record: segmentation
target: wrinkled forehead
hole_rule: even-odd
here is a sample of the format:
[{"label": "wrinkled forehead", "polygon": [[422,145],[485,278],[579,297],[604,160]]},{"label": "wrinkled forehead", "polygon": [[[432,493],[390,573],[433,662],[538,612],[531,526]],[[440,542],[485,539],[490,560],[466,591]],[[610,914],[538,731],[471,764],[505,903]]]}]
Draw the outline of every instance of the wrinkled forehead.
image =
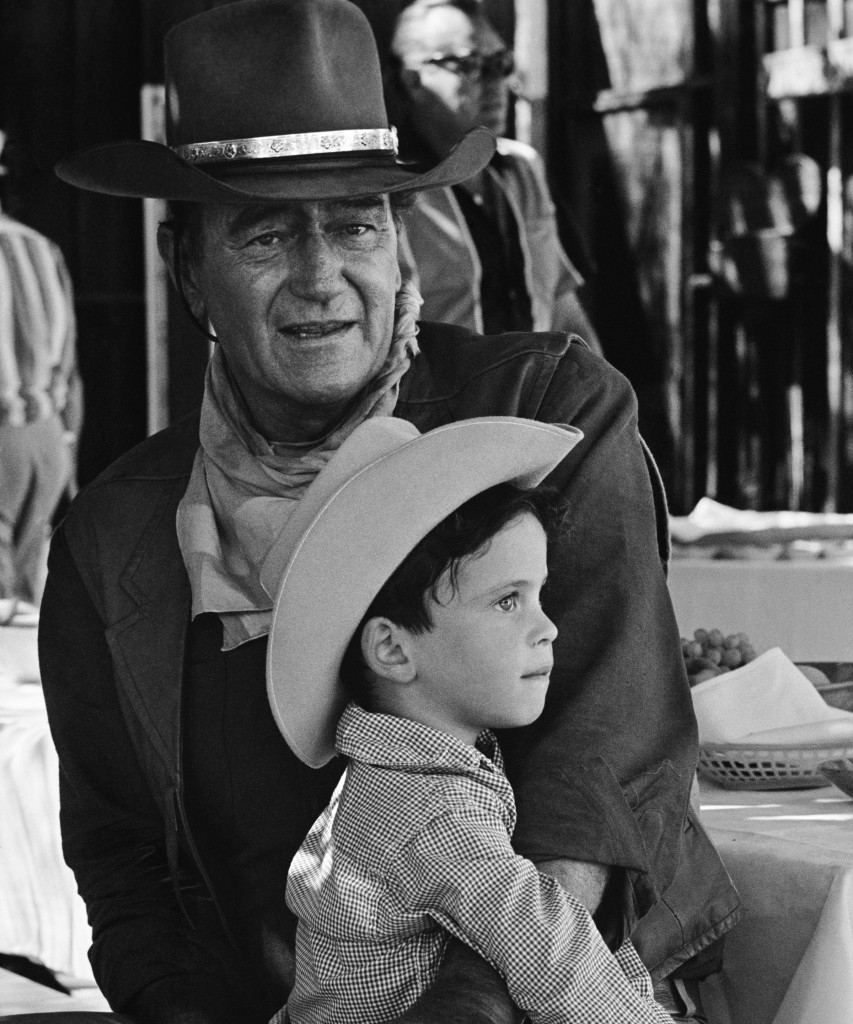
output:
[{"label": "wrinkled forehead", "polygon": [[205,227],[212,231],[229,234],[238,233],[271,222],[288,224],[297,227],[351,215],[387,216],[391,210],[389,196],[383,192],[367,196],[343,199],[282,201],[266,203],[204,204],[202,216]]},{"label": "wrinkled forehead", "polygon": [[392,50],[398,58],[425,57],[437,52],[448,53],[477,48],[477,35],[482,32],[478,25],[484,19],[471,16],[451,3],[416,3],[403,11],[396,25],[392,42]]}]

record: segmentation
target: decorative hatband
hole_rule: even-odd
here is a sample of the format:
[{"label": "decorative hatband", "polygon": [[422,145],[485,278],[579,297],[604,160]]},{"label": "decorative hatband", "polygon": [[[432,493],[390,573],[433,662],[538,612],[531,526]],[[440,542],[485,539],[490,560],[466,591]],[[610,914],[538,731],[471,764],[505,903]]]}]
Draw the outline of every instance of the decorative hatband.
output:
[{"label": "decorative hatband", "polygon": [[397,129],[393,127],[374,129],[354,129],[324,132],[290,134],[187,144],[172,147],[174,152],[189,163],[198,164],[236,160],[298,157],[336,153],[354,153],[376,151],[398,154]]}]

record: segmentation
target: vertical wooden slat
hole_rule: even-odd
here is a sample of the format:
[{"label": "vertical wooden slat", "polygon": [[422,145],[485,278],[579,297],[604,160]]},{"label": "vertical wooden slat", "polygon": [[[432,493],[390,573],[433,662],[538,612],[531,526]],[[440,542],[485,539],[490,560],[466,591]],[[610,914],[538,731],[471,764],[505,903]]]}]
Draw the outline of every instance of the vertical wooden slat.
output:
[{"label": "vertical wooden slat", "polygon": [[841,322],[841,258],[843,207],[841,156],[842,141],[841,98],[838,94],[828,97],[829,115],[827,158],[828,163],[826,208],[827,214],[828,278],[827,282],[828,308],[826,329],[827,361],[826,379],[828,412],[826,462],[827,488],[824,511],[835,511],[838,507],[843,436],[843,376]]},{"label": "vertical wooden slat", "polygon": [[788,0],[787,4],[788,12],[788,32],[789,36],[788,43],[789,47],[794,48],[805,45],[806,39],[806,29],[805,6],[804,0]]},{"label": "vertical wooden slat", "polygon": [[[166,204],[163,200],[147,199],[143,201],[144,219],[147,382],[147,432],[151,434],[167,426],[170,420],[169,411],[168,306],[169,285],[165,266],[159,255],[156,236],[159,223],[166,218]],[[141,90],[141,108],[142,138],[153,141],[165,142],[164,90],[162,85],[147,84]]]}]

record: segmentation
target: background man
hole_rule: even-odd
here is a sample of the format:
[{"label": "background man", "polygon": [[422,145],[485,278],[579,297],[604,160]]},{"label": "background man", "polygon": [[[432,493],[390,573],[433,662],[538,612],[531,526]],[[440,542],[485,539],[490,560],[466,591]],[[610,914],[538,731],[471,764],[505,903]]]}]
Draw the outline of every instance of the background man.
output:
[{"label": "background man", "polygon": [[567,256],[559,239],[555,211],[541,159],[532,147],[505,137],[513,64],[512,53],[481,11],[479,0],[416,0],[388,5],[366,4],[372,18],[384,20],[379,36],[389,39],[385,78],[388,103],[400,131],[402,154],[415,158],[445,156],[470,128],[483,124],[499,137],[496,154],[485,169],[459,185],[420,194],[408,219],[401,243],[401,255],[424,299],[423,318],[454,323],[489,334],[514,330],[574,330],[599,352],[599,341],[578,294],[584,280]]},{"label": "background man", "polygon": [[[82,393],[76,367],[76,326],[71,282],[62,254],[54,242],[0,210],[0,623],[10,620],[19,601],[38,605],[43,584],[44,551],[50,520],[64,490],[73,482],[74,450],[82,421]],[[5,145],[6,135],[0,130],[0,155]],[[6,167],[0,164],[0,175],[6,175]]]}]

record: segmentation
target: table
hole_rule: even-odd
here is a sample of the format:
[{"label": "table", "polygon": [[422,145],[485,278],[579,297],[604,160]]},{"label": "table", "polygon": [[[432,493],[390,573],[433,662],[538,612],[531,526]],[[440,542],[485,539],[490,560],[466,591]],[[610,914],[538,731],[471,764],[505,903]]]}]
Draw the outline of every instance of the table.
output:
[{"label": "table", "polygon": [[36,959],[53,970],[86,981],[93,981],[87,954],[91,939],[84,903],[77,893],[75,880],[62,855],[59,822],[58,759],[50,735],[42,691],[38,679],[35,622],[26,625],[0,627],[0,823],[3,829],[0,844],[0,951]]},{"label": "table", "polygon": [[803,662],[851,662],[853,656],[853,565],[830,561],[757,561],[684,558],[670,561],[668,583],[679,628],[683,636],[691,636],[696,628],[719,628],[725,633],[746,632],[759,652],[775,646],[781,647],[791,660]]},{"label": "table", "polygon": [[4,1020],[4,1015],[38,1013],[80,1012],[85,1011],[109,1012],[109,1004],[96,988],[75,989],[68,995],[35,983],[23,977],[0,968],[0,1021]]},{"label": "table", "polygon": [[743,920],[727,935],[723,972],[701,986],[711,1024],[849,1024],[853,1018],[853,801],[834,786],[805,790],[748,791],[725,789],[703,781],[701,785],[702,819],[742,897],[745,910]]},{"label": "table", "polygon": [[[833,786],[810,790],[751,792],[728,790],[702,783],[703,820],[743,898],[746,910],[743,921],[727,936],[724,970],[702,986],[711,1024],[849,1024],[853,1018],[853,802]],[[19,681],[36,675],[35,630],[0,628],[0,821],[4,827],[0,851],[0,950],[30,956],[65,974],[91,980],[86,954],[91,937],[72,874],[62,860],[59,840],[57,766],[39,683]],[[70,998],[0,971],[0,1015],[35,1010],[34,998],[50,1012],[68,1007]],[[87,1005],[72,1004],[74,1009],[100,1008],[102,997],[95,990],[74,995]]]}]

